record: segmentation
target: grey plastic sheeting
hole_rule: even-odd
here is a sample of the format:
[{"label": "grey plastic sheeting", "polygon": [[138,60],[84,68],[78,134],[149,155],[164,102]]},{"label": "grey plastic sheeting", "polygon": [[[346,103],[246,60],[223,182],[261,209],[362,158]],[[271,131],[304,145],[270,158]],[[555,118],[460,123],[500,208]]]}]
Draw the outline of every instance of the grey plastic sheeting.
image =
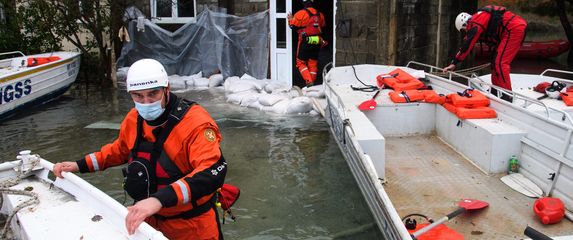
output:
[{"label": "grey plastic sheeting", "polygon": [[203,71],[203,76],[207,77],[220,71],[225,78],[231,76],[241,76],[246,73],[256,78],[261,79],[267,78],[269,51],[269,10],[244,17],[239,17],[206,9],[196,16],[196,23],[187,23],[174,32],[170,32],[158,26],[147,19],[140,19],[140,27],[143,22],[143,27],[139,29],[137,20],[130,20],[128,30],[131,41],[124,43],[120,57],[117,63],[117,67],[127,67],[136,61],[143,58],[152,58],[161,62],[165,67],[169,75],[175,74],[182,75],[190,75]]}]

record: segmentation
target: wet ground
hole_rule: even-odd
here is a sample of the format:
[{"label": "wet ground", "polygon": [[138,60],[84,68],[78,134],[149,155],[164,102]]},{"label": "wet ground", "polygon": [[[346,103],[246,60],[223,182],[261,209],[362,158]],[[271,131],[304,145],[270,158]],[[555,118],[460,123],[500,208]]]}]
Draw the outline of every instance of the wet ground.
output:
[{"label": "wet ground", "polygon": [[[240,199],[232,210],[237,216],[237,222],[228,221],[223,227],[226,239],[380,239],[380,234],[356,183],[323,119],[311,116],[278,116],[225,103],[224,94],[219,90],[205,90],[179,94],[196,101],[208,109],[221,128],[223,137],[222,149],[229,164],[227,182],[239,186],[242,190]],[[13,160],[19,150],[28,149],[51,161],[75,161],[87,153],[98,150],[101,146],[114,140],[119,131],[110,129],[89,129],[84,126],[101,121],[119,123],[124,115],[134,104],[122,90],[115,90],[77,84],[67,93],[57,100],[22,113],[0,123],[0,161]],[[130,202],[125,196],[121,187],[122,178],[120,168],[112,168],[103,172],[80,175],[85,179],[120,202]]]}]

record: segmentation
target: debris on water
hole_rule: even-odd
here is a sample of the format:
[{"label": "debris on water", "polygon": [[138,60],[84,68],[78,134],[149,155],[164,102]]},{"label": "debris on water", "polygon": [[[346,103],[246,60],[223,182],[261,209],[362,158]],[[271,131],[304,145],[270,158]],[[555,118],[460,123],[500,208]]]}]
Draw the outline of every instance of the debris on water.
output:
[{"label": "debris on water", "polygon": [[33,189],[33,187],[31,186],[29,186],[23,189],[26,191],[32,191]]},{"label": "debris on water", "polygon": [[96,215],[90,219],[94,222],[97,222],[103,219],[104,218],[100,215]]}]

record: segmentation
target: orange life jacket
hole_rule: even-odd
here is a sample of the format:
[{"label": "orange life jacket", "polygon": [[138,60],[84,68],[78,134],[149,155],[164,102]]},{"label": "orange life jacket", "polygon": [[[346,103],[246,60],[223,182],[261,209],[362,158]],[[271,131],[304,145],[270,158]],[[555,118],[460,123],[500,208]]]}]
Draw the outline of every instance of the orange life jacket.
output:
[{"label": "orange life jacket", "polygon": [[560,93],[561,97],[563,101],[566,105],[567,106],[573,106],[573,92],[568,92],[564,93]]},{"label": "orange life jacket", "polygon": [[[382,74],[377,76],[377,83],[379,87],[384,85],[389,87],[397,91],[412,90],[416,90],[421,88],[425,86],[423,82],[412,76],[406,72],[399,68],[398,68],[386,74]],[[388,76],[394,76],[392,77],[386,77]]]},{"label": "orange life jacket", "polygon": [[446,102],[450,103],[456,107],[464,107],[468,108],[477,107],[485,107],[489,106],[490,100],[478,90],[469,89],[465,89],[463,93],[453,93],[446,96]]},{"label": "orange life jacket", "polygon": [[307,13],[309,17],[305,27],[297,32],[305,36],[317,36],[321,34],[320,19],[320,12],[317,10],[313,8],[315,11],[314,15],[308,8],[304,8],[304,9]]},{"label": "orange life jacket", "polygon": [[51,62],[56,61],[61,59],[60,57],[56,56],[53,56],[49,57],[42,57],[28,58],[27,61],[27,66],[30,67],[42,65]]},{"label": "orange life jacket", "polygon": [[445,96],[438,95],[435,91],[431,90],[405,90],[400,92],[396,91],[389,92],[390,99],[395,103],[400,103],[417,102],[422,101],[428,103],[433,103],[442,104],[445,100]]},{"label": "orange life jacket", "polygon": [[478,119],[493,118],[497,117],[495,110],[489,107],[476,107],[472,108],[458,107],[455,106],[450,103],[444,103],[442,106],[447,110],[452,113],[456,115],[459,118],[463,120],[468,119]]}]

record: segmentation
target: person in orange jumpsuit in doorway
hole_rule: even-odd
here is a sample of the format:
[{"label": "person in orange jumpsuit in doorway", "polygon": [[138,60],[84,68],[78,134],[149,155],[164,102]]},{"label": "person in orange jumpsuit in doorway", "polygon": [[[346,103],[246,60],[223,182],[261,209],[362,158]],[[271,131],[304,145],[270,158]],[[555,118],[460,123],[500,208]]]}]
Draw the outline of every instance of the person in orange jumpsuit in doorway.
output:
[{"label": "person in orange jumpsuit in doorway", "polygon": [[290,27],[298,32],[298,43],[296,57],[296,65],[307,86],[313,85],[316,79],[318,70],[318,58],[320,50],[329,43],[322,38],[322,29],[325,25],[324,15],[316,9],[312,7],[313,0],[302,0],[304,7],[303,9],[296,12],[294,16],[290,13],[288,13],[287,17]]},{"label": "person in orange jumpsuit in doorway", "polygon": [[63,162],[55,164],[53,171],[56,176],[62,178],[62,172],[93,172],[128,163],[123,170],[124,178],[124,190],[135,200],[134,205],[129,207],[125,222],[127,232],[132,235],[144,220],[170,239],[223,239],[215,202],[216,191],[223,185],[227,169],[227,164],[220,150],[221,135],[217,125],[205,109],[193,102],[178,97],[170,91],[167,74],[162,64],[152,59],[143,59],[133,63],[128,72],[126,81],[127,89],[136,107],[131,109],[121,124],[118,138],[113,143],[103,146],[100,151],[89,154],[76,162]]},{"label": "person in orange jumpsuit in doorway", "polygon": [[[510,65],[520,48],[525,38],[527,24],[525,20],[519,16],[511,12],[504,7],[490,5],[478,9],[478,12],[472,15],[463,12],[458,15],[455,21],[455,27],[461,32],[466,32],[464,42],[455,56],[450,65],[444,68],[444,72],[450,71],[455,69],[458,63],[463,61],[471,51],[478,40],[482,41],[490,46],[494,48],[491,66],[492,73],[491,78],[494,85],[508,90],[512,90],[510,76]],[[512,101],[508,95],[502,94],[502,99]],[[492,88],[492,94],[497,95],[497,90]]]}]

